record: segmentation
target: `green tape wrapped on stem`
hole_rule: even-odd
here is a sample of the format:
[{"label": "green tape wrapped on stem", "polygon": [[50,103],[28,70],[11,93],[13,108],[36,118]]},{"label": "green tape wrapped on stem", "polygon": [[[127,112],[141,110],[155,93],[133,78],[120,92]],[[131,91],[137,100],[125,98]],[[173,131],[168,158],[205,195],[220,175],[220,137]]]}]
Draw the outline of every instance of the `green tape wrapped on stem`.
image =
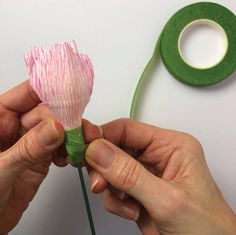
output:
[{"label": "green tape wrapped on stem", "polygon": [[83,130],[82,126],[78,127],[78,128],[66,131],[66,138],[65,145],[68,155],[69,163],[74,164],[72,165],[77,165],[80,163],[86,162],[85,161],[85,153],[87,145],[85,143],[84,139]]}]

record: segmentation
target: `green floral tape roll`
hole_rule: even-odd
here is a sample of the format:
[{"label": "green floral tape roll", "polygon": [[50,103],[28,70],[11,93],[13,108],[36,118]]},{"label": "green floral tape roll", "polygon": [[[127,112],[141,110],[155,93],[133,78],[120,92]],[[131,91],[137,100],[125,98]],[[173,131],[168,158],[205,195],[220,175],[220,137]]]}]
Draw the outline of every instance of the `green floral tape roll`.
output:
[{"label": "green floral tape roll", "polygon": [[[195,86],[206,86],[218,83],[231,75],[236,69],[236,16],[229,10],[223,6],[215,3],[205,2],[200,2],[185,7],[181,9],[172,16],[165,26],[157,42],[153,55],[148,63],[141,76],[135,91],[132,102],[130,113],[130,117],[134,119],[139,95],[144,82],[149,75],[159,56],[161,57],[168,71],[178,80],[188,85]],[[218,63],[211,67],[202,69],[203,68],[197,68],[192,66],[185,61],[180,51],[180,38],[186,28],[194,23],[205,23],[214,25],[223,31],[226,39],[227,46],[227,50],[223,57]]]},{"label": "green floral tape roll", "polygon": [[77,165],[80,163],[85,162],[84,156],[85,156],[86,147],[87,147],[84,141],[83,131],[82,126],[80,127],[75,129],[69,130],[65,132],[66,135],[66,139],[65,144],[68,155],[69,164],[70,163],[76,165]]}]

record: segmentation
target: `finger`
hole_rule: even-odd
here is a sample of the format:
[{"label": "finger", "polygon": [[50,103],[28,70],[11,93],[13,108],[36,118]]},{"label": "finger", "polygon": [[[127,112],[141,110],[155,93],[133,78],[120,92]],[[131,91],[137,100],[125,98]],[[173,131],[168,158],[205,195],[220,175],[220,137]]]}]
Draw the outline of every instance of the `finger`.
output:
[{"label": "finger", "polygon": [[52,157],[52,161],[56,166],[60,167],[64,167],[68,165],[67,155],[68,155],[66,150],[64,144],[62,145],[53,153]]},{"label": "finger", "polygon": [[136,202],[135,202],[130,199],[125,200],[121,200],[115,196],[111,190],[107,189],[106,189],[103,194],[103,200],[105,209],[111,213],[117,215],[126,219],[133,220],[135,221],[138,220],[140,212],[140,205]]},{"label": "finger", "polygon": [[41,102],[39,98],[31,86],[29,80],[28,80],[10,90],[0,96],[0,102],[3,106],[9,110],[16,112],[24,112],[28,111],[39,104]]},{"label": "finger", "polygon": [[111,185],[119,190],[124,192],[132,196],[143,204],[146,209],[152,211],[158,211],[163,210],[165,203],[169,203],[167,195],[172,189],[169,183],[166,182],[155,176],[146,170],[141,164],[126,153],[108,141],[103,139],[99,139],[92,142],[88,147],[86,153],[86,159],[88,164],[101,174],[104,179],[108,181]]},{"label": "finger", "polygon": [[95,193],[100,193],[104,191],[107,187],[108,186],[107,183],[101,175],[93,169],[91,167],[87,166],[88,173],[90,180],[90,187],[92,192]]},{"label": "finger", "polygon": [[[51,119],[55,119],[55,116],[43,105],[38,105],[38,106],[29,111],[21,116],[21,123],[25,131],[25,132],[37,125],[44,120],[51,118]],[[55,152],[52,157],[52,160],[55,165],[59,167],[64,167],[67,165],[68,165],[67,157],[67,153],[64,145],[61,145]]]},{"label": "finger", "polygon": [[124,200],[128,198],[130,196],[121,191],[117,189],[110,185],[109,184],[109,189],[112,191],[115,196],[121,200]]},{"label": "finger", "polygon": [[64,130],[60,123],[55,120],[50,119],[41,123],[31,130],[25,135],[12,147],[6,151],[0,154],[0,169],[1,175],[5,175],[12,179],[16,177],[28,168],[31,168],[35,165],[44,161],[63,143],[64,139]]},{"label": "finger", "polygon": [[27,112],[21,116],[20,120],[22,125],[24,129],[28,130],[32,128],[38,124],[42,121],[48,119],[55,119],[56,117],[43,105],[38,105],[38,106]]},{"label": "finger", "polygon": [[102,128],[93,124],[87,120],[85,119],[83,119],[83,129],[85,141],[87,143],[89,143],[96,139],[104,137],[103,136]]},{"label": "finger", "polygon": [[127,147],[132,149],[136,149],[140,150],[144,149],[149,145],[151,144],[154,139],[161,140],[163,136],[164,132],[163,129],[146,124],[131,120],[127,119],[120,119],[113,121],[102,126],[103,134],[104,138],[108,140],[118,146]]},{"label": "finger", "polygon": [[[107,187],[107,183],[105,179],[97,172],[93,169],[91,167],[87,166],[88,173],[90,180],[90,187],[92,192],[95,193],[100,193],[104,191]],[[94,140],[98,138],[101,138],[103,134],[102,133],[102,129],[99,127],[93,124],[87,120],[85,119],[83,119],[83,128],[85,140],[86,143],[89,143]]]}]

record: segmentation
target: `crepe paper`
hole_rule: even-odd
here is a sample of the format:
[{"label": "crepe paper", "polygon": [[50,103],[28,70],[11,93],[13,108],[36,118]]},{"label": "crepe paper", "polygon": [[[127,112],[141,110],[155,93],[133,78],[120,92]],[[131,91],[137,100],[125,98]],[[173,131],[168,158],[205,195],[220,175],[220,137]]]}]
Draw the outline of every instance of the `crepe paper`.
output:
[{"label": "crepe paper", "polygon": [[[69,154],[70,163],[75,163],[84,162],[84,156],[80,156],[81,152],[75,152],[78,148],[74,143],[73,145],[75,139],[79,139],[80,145],[83,144],[83,136],[82,131],[78,137],[77,132],[71,132],[71,130],[81,127],[82,121],[82,117],[84,110],[90,99],[92,92],[94,75],[92,65],[89,59],[86,55],[78,54],[75,43],[73,41],[69,43],[55,44],[47,50],[41,47],[33,47],[29,54],[25,56],[25,61],[28,67],[28,72],[30,76],[31,85],[42,101],[48,108],[60,121],[66,131],[70,131],[70,133],[66,135],[66,147],[71,150]],[[70,155],[73,151],[73,156]]]},{"label": "crepe paper", "polygon": [[[139,100],[143,86],[152,75],[156,65],[160,58],[162,59],[165,66],[171,75],[178,80],[188,85],[197,87],[213,85],[222,81],[229,77],[236,69],[236,16],[230,10],[219,4],[210,2],[199,2],[187,6],[177,11],[165,25],[158,39],[152,56],[145,68],[140,78],[133,97],[130,112],[130,119],[137,119],[137,110],[139,107]],[[227,39],[225,42],[227,46],[227,50],[220,61],[213,66],[204,68],[198,68],[191,65],[184,59],[180,49],[180,42],[184,31],[193,24],[206,24],[214,27],[220,30]]]},{"label": "crepe paper", "polygon": [[81,165],[85,160],[84,156],[86,148],[83,135],[82,122],[82,118],[85,108],[89,101],[92,93],[94,74],[92,64],[87,55],[81,54],[78,53],[75,42],[71,42],[62,44],[56,44],[48,49],[36,46],[32,48],[30,52],[25,56],[25,60],[30,78],[31,85],[43,103],[61,122],[66,132],[66,139],[65,144],[68,155],[68,159],[71,164],[78,166],[78,170],[80,177],[83,194],[92,235],[95,235],[95,231],[93,221],[82,170]]}]

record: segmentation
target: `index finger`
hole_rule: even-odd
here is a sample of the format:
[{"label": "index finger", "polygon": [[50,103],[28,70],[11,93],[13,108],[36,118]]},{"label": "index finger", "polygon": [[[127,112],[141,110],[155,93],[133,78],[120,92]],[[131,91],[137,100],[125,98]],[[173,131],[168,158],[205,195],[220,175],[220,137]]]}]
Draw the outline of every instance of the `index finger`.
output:
[{"label": "index finger", "polygon": [[3,106],[9,110],[16,112],[20,112],[20,113],[28,111],[39,104],[41,102],[39,98],[31,86],[29,80],[26,80],[26,81],[8,91],[0,96],[0,102]]},{"label": "index finger", "polygon": [[139,150],[145,149],[148,146],[155,140],[159,139],[161,140],[163,136],[165,130],[154,126],[139,122],[128,119],[119,119],[114,121],[113,121],[102,126],[103,134],[104,138],[108,140],[118,146],[122,146]]}]

